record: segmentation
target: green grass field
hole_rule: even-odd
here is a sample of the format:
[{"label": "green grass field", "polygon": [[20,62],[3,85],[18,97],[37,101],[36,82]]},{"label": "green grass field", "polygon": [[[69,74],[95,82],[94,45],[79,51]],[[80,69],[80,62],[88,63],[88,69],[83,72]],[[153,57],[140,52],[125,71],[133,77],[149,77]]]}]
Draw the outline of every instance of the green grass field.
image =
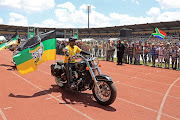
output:
[{"label": "green grass field", "polygon": [[[99,60],[106,60],[105,56],[104,58],[102,57],[100,57],[102,58],[98,57]],[[151,63],[147,62],[147,66],[152,66],[152,60]],[[162,68],[165,68],[165,63],[162,63]],[[143,65],[143,61],[140,61],[140,64]],[[172,64],[169,65],[170,69],[172,68]],[[117,60],[117,58],[114,58],[115,63]],[[159,64],[156,62],[155,65],[156,66]],[[133,62],[134,64],[134,61]]]}]

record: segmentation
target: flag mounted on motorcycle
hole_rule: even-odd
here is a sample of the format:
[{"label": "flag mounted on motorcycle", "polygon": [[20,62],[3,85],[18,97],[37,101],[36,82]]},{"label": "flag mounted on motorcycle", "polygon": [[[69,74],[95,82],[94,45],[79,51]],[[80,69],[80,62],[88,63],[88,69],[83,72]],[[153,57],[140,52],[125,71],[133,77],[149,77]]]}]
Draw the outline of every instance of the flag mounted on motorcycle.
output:
[{"label": "flag mounted on motorcycle", "polygon": [[55,60],[56,58],[56,36],[55,31],[51,31],[46,33],[38,35],[32,38],[27,40],[21,44],[19,46],[14,54],[13,59],[16,64],[17,70],[21,73],[19,74],[24,74],[35,71],[37,69],[37,65],[38,65],[48,60]]}]

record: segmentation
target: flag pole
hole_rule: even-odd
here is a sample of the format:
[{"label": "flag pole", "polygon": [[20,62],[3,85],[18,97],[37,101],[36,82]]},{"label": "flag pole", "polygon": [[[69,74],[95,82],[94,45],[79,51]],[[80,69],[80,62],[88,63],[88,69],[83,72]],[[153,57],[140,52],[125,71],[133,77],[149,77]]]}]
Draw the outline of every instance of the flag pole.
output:
[{"label": "flag pole", "polygon": [[152,36],[152,34],[151,34],[148,39],[147,41],[149,41],[149,40]]}]

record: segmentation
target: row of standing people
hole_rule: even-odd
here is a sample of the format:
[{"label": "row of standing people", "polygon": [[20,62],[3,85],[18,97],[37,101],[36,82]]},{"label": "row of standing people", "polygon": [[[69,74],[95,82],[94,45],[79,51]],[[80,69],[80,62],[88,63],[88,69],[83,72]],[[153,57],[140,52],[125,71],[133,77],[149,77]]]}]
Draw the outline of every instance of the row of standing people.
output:
[{"label": "row of standing people", "polygon": [[[162,44],[161,43],[157,44],[152,43],[151,45],[150,45],[145,42],[143,46],[141,43],[135,44],[136,43],[129,44],[128,45],[126,41],[123,46],[124,46],[124,51],[123,58],[124,62],[130,64],[134,64],[139,65],[140,63],[140,57],[143,62],[144,65],[147,65],[147,62],[151,63],[152,60],[152,67],[155,67],[156,59],[158,62],[158,63],[156,67],[163,67],[162,65],[163,62],[165,64],[164,68],[170,69],[170,62],[172,65],[172,69],[177,70],[179,69],[180,53],[180,43],[179,45],[175,44],[166,43],[166,42]],[[117,57],[119,56],[117,52]],[[121,56],[118,58],[122,58]]]}]

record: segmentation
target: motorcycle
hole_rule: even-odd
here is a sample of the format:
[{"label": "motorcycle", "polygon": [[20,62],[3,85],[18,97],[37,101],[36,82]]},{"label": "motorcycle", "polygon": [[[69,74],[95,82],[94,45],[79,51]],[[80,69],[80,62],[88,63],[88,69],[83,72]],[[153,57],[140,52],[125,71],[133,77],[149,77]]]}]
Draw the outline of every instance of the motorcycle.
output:
[{"label": "motorcycle", "polygon": [[[97,102],[102,105],[105,106],[112,104],[115,101],[117,93],[116,88],[113,82],[112,78],[107,75],[101,74],[99,60],[91,55],[89,56],[82,55],[80,54],[76,54],[68,59],[68,63],[63,63],[63,61],[58,61],[54,64],[51,65],[51,74],[55,77],[55,81],[57,85],[61,88],[63,88],[65,87],[69,89],[81,92],[82,91],[89,90],[87,89],[92,90],[93,95]],[[80,59],[79,61],[75,63],[75,70],[72,70],[72,69],[69,62],[75,59]],[[73,88],[72,86],[73,83]]]}]

